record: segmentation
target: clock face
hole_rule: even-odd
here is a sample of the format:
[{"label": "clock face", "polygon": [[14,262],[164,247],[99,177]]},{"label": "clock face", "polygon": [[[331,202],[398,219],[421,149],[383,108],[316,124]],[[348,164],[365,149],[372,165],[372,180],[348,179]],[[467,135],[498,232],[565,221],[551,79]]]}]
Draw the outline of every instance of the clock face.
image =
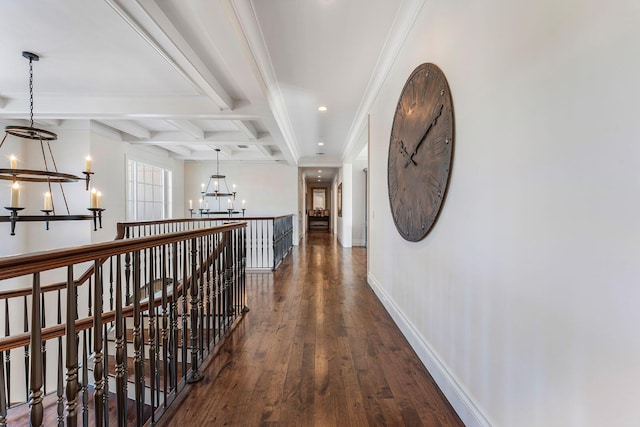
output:
[{"label": "clock face", "polygon": [[390,205],[395,225],[402,237],[409,241],[419,241],[429,233],[437,219],[445,197],[453,153],[454,124],[453,109],[450,91],[445,77],[441,70],[433,64],[427,63],[417,67],[410,76],[405,84],[397,104],[390,139],[388,161],[388,185]]}]

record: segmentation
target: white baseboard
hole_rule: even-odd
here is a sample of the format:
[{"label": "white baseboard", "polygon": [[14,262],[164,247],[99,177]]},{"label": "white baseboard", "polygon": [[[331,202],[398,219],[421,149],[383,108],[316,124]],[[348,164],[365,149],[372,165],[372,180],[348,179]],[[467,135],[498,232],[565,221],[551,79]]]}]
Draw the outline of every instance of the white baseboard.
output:
[{"label": "white baseboard", "polygon": [[357,247],[364,247],[365,245],[365,240],[363,239],[353,239],[352,242],[352,246]]},{"label": "white baseboard", "polygon": [[491,423],[474,402],[437,354],[423,338],[413,325],[396,305],[373,275],[369,273],[367,277],[370,286],[393,319],[435,381],[451,404],[458,415],[467,427],[491,427]]}]

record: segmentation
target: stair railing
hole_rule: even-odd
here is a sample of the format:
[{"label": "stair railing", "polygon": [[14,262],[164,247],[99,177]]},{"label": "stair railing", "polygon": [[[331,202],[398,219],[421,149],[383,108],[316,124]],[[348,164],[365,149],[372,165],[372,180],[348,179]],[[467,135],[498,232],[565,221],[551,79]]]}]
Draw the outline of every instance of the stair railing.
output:
[{"label": "stair railing", "polygon": [[274,217],[273,224],[273,270],[276,270],[279,265],[289,252],[293,245],[293,215]]},{"label": "stair railing", "polygon": [[[281,216],[269,217],[243,217],[237,220],[247,223],[246,240],[246,269],[253,271],[262,271],[275,270],[293,247],[293,214]],[[230,218],[220,218],[201,216],[192,218],[144,221],[118,223],[118,237],[123,238],[139,237],[163,233],[190,230],[230,223]]]},{"label": "stair railing", "polygon": [[[109,416],[116,417],[118,425],[154,423],[188,382],[199,380],[202,376],[199,367],[206,358],[211,356],[245,309],[245,256],[246,224],[238,223],[220,226],[172,232],[155,236],[141,237],[0,259],[0,284],[30,281],[30,288],[0,293],[0,301],[5,304],[4,337],[0,340],[0,395],[0,427],[9,421],[37,426],[45,424],[76,425],[80,416],[84,425],[88,425],[91,416],[94,425],[109,425]],[[21,376],[12,371],[12,360],[15,367],[24,372],[24,389],[28,399],[28,414],[13,389],[12,378]],[[133,296],[128,302],[124,285],[132,282]],[[10,312],[24,313],[24,319],[12,319]],[[42,282],[52,284],[43,292]],[[115,411],[109,411],[110,403],[115,403]],[[24,362],[14,356],[24,354]],[[86,280],[89,286],[78,286]]]}]

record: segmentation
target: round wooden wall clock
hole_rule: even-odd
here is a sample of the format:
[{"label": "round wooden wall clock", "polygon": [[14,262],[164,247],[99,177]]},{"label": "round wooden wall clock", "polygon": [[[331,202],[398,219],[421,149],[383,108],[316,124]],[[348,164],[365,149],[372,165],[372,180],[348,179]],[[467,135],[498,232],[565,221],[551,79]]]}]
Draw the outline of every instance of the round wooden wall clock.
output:
[{"label": "round wooden wall clock", "polygon": [[452,100],[447,81],[442,71],[434,64],[426,63],[417,67],[408,78],[398,101],[394,117],[389,146],[388,163],[388,186],[390,206],[395,225],[401,236],[408,241],[419,241],[425,237],[433,227],[441,210],[445,196],[452,163],[454,135],[454,120]]}]

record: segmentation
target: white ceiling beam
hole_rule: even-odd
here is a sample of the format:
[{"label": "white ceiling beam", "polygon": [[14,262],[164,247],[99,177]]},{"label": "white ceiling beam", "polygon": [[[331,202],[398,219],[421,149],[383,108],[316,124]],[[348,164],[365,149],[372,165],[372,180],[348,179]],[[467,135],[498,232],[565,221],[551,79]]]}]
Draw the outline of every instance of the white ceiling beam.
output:
[{"label": "white ceiling beam", "polygon": [[[228,158],[220,159],[221,164],[265,164],[286,163],[286,159],[274,157],[268,159],[256,152],[248,154],[241,152],[234,152],[233,155]],[[215,151],[195,151],[187,159],[185,156],[185,160],[202,161],[216,161]]]},{"label": "white ceiling beam", "polygon": [[[269,136],[264,136],[257,139],[247,139],[241,132],[204,132],[204,138],[200,139],[196,139],[188,136],[181,132],[170,131],[168,132],[156,132],[149,139],[150,142],[161,144],[163,143],[174,144],[178,143],[183,144],[218,144],[235,145],[239,144],[254,145],[269,143],[273,143],[273,139]],[[135,141],[127,141],[130,142],[137,142]]]},{"label": "white ceiling beam", "polygon": [[54,127],[60,127],[62,123],[62,120],[48,119],[49,120],[39,118],[38,119],[34,119],[34,123],[37,123],[45,126]]},{"label": "white ceiling beam", "polygon": [[251,1],[247,0],[230,0],[239,26],[243,32],[248,48],[248,52],[253,60],[267,93],[267,97],[271,111],[284,140],[283,152],[288,151],[287,155],[295,162],[299,159],[299,150],[294,130],[280,86],[259,24],[256,12]]},{"label": "white ceiling beam", "polygon": [[183,146],[167,145],[163,145],[161,148],[172,152],[179,155],[181,157],[187,157],[187,158],[192,156],[192,151],[187,148]]},{"label": "white ceiling beam", "polygon": [[267,157],[271,157],[273,156],[273,152],[271,148],[269,146],[261,144],[259,144],[255,147]]},{"label": "white ceiling beam", "polygon": [[147,129],[130,121],[126,120],[99,120],[99,122],[105,125],[124,133],[140,139],[147,139],[151,138],[151,132]]},{"label": "white ceiling beam", "polygon": [[197,139],[204,139],[204,131],[199,127],[194,124],[188,120],[170,119],[166,121],[178,129],[183,131]]},{"label": "white ceiling beam", "polygon": [[335,167],[339,168],[343,166],[343,162],[339,159],[314,160],[302,158],[298,163],[298,167],[302,167],[319,168],[319,169],[326,168]]},{"label": "white ceiling beam", "polygon": [[[128,116],[145,116],[150,117],[161,116],[171,118],[223,118],[229,120],[258,120],[265,115],[270,115],[267,106],[257,106],[246,103],[239,104],[237,108],[232,111],[219,111],[216,106],[211,100],[204,96],[86,96],[56,95],[43,94],[38,96],[37,116],[49,115],[58,118],[68,118],[109,115]],[[4,108],[0,110],[0,115],[4,117],[16,115],[23,117],[29,113],[29,103],[13,97],[4,98],[9,100]]]},{"label": "white ceiling beam", "polygon": [[236,120],[238,121],[234,121],[234,123],[242,133],[244,133],[248,138],[253,139],[257,139],[258,135],[258,133],[254,126],[249,122],[248,121]]},{"label": "white ceiling beam", "polygon": [[254,146],[259,147],[262,142],[252,141],[245,141],[247,142],[238,141],[234,142],[230,141],[219,141],[197,140],[185,140],[184,138],[180,138],[173,140],[166,140],[160,141],[156,140],[152,138],[142,140],[129,138],[127,139],[123,139],[123,141],[133,144],[146,144],[148,143],[160,146],[169,145],[206,146],[214,146],[222,148],[227,146],[234,147],[240,145]]},{"label": "white ceiling beam", "polygon": [[125,21],[129,25],[172,66],[188,81],[197,89],[208,96],[222,110],[231,110],[234,106],[231,97],[174,26],[171,21],[157,4],[155,0],[105,0]]},{"label": "white ceiling beam", "polygon": [[[95,97],[81,96],[62,96],[40,95],[38,99],[38,108],[37,115],[38,119],[108,119],[125,117],[130,118],[182,119],[199,120],[259,120],[265,116],[271,116],[268,107],[252,105],[245,102],[232,111],[218,111],[215,105],[207,97],[178,96],[136,97],[104,96]],[[4,108],[0,109],[0,118],[13,119],[23,119],[29,115],[29,103],[17,101],[12,97]]]}]

